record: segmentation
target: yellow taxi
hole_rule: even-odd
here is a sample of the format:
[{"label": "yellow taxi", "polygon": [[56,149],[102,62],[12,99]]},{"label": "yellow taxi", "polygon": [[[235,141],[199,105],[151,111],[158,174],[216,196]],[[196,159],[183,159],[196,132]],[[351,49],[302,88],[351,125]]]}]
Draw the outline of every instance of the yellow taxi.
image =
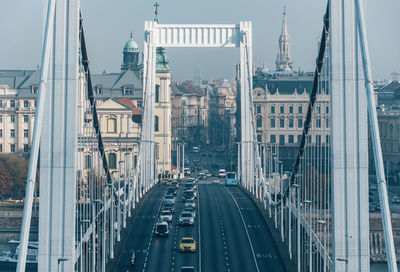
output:
[{"label": "yellow taxi", "polygon": [[193,238],[189,237],[183,237],[180,242],[179,249],[180,247],[180,252],[196,252],[196,245],[197,243]]},{"label": "yellow taxi", "polygon": [[163,184],[168,184],[169,180],[170,179],[164,178],[162,179],[161,179],[160,183]]}]

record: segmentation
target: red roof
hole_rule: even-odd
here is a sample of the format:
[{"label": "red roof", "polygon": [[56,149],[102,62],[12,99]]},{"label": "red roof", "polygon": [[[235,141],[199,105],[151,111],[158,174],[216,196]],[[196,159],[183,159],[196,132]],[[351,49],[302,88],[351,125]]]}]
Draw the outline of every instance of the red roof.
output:
[{"label": "red roof", "polygon": [[122,99],[117,99],[118,101],[122,103],[128,107],[132,109],[132,114],[135,115],[140,115],[142,114],[140,110],[136,107],[130,99],[126,98],[120,98]]}]

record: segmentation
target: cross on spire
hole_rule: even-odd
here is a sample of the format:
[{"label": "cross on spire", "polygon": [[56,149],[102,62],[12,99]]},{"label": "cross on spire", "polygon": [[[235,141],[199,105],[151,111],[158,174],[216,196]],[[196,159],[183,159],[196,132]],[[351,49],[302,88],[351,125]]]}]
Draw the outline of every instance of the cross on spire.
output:
[{"label": "cross on spire", "polygon": [[154,19],[157,23],[158,21],[158,7],[160,6],[157,1],[154,5],[155,9],[155,19]]},{"label": "cross on spire", "polygon": [[283,15],[286,15],[286,6],[283,6]]}]

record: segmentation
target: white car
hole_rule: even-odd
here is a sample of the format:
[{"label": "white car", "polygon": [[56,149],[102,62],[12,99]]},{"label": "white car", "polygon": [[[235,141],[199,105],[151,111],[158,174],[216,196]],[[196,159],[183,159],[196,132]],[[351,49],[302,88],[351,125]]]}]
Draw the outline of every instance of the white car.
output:
[{"label": "white car", "polygon": [[224,178],[226,175],[226,170],[224,169],[219,169],[218,176],[219,177]]},{"label": "white car", "polygon": [[164,199],[164,204],[168,203],[175,204],[175,197],[172,195],[166,195]]},{"label": "white car", "polygon": [[213,181],[213,183],[217,183],[218,184],[219,183],[219,179],[218,178],[214,178]]},{"label": "white car", "polygon": [[185,202],[185,208],[191,207],[189,208],[195,208],[196,204],[194,200],[189,200]]},{"label": "white car", "polygon": [[165,221],[170,222],[172,221],[172,214],[170,210],[163,210],[162,212],[161,210],[160,219],[161,221]]},{"label": "white car", "polygon": [[188,212],[182,212],[182,213],[179,219],[179,225],[189,225],[193,226],[194,224],[194,219],[192,213]]}]

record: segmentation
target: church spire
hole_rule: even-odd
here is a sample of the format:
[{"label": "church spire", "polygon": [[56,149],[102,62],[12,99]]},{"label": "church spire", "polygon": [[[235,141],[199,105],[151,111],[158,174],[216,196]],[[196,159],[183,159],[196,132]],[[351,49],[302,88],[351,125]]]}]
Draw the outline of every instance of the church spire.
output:
[{"label": "church spire", "polygon": [[292,70],[292,60],[290,54],[290,41],[287,28],[286,11],[286,7],[284,7],[283,16],[282,28],[281,33],[279,40],[279,50],[276,61],[276,70],[278,71],[282,71],[291,72]]}]

